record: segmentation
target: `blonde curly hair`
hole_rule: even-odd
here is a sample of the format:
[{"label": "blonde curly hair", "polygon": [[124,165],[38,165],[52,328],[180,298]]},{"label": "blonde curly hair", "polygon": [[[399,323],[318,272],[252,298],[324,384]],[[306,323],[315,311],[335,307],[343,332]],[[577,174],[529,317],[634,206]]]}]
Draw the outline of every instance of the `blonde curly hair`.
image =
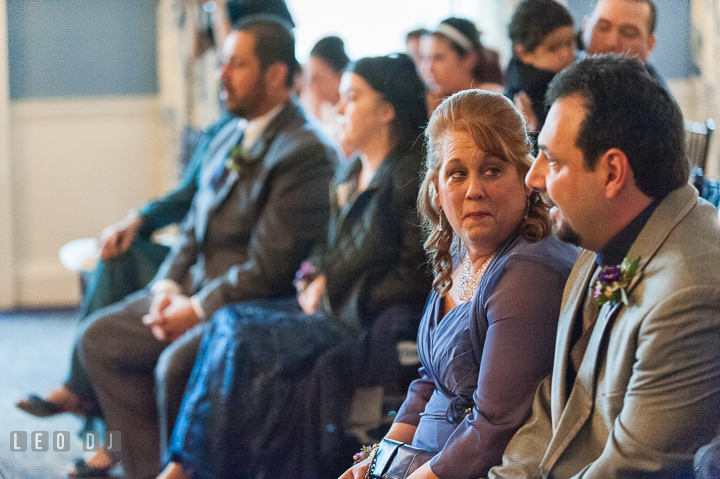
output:
[{"label": "blonde curly hair", "polygon": [[[523,179],[532,164],[532,145],[527,135],[524,121],[521,115],[507,98],[498,94],[480,90],[467,90],[456,93],[444,100],[433,113],[425,131],[426,143],[426,156],[425,173],[418,197],[418,209],[421,215],[426,238],[424,246],[430,257],[435,275],[433,287],[439,294],[446,294],[452,286],[454,232],[445,215],[441,214],[441,208],[435,203],[436,187],[442,162],[441,153],[445,137],[453,132],[466,132],[472,137],[477,147],[514,165]],[[528,242],[536,242],[551,234],[551,220],[548,212],[549,208],[535,191],[529,196],[530,206],[527,217],[519,224],[519,232]]]}]

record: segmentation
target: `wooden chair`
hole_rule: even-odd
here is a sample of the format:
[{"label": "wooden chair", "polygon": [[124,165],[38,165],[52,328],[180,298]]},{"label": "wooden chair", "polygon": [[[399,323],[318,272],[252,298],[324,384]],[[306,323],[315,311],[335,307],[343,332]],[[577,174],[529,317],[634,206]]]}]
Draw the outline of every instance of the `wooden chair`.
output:
[{"label": "wooden chair", "polygon": [[691,168],[698,165],[704,172],[706,168],[706,163],[710,147],[712,136],[715,129],[715,123],[713,119],[709,119],[704,123],[695,122],[689,121],[685,121],[686,139],[686,155]]}]

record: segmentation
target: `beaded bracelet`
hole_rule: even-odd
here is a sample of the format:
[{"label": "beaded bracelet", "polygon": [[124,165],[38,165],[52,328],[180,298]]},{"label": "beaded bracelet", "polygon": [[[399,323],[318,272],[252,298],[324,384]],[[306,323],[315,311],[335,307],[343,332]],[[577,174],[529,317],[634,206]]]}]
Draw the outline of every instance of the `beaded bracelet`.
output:
[{"label": "beaded bracelet", "polygon": [[379,448],[379,444],[377,443],[371,446],[362,446],[361,451],[357,453],[353,456],[354,464],[357,464],[373,456],[377,452]]}]

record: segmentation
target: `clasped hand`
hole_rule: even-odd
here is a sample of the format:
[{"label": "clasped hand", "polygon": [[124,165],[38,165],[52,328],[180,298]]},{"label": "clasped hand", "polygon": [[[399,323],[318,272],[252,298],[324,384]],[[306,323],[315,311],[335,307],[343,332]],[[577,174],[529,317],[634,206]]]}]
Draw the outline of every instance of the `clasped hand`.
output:
[{"label": "clasped hand", "polygon": [[153,335],[160,341],[172,342],[194,326],[200,322],[200,320],[192,305],[190,297],[181,294],[165,291],[156,293],[153,299],[150,308],[149,313],[142,317],[143,323],[151,328]]},{"label": "clasped hand", "polygon": [[298,296],[298,301],[305,314],[311,315],[317,312],[320,306],[322,295],[325,289],[326,279],[324,275],[320,275],[313,280]]}]

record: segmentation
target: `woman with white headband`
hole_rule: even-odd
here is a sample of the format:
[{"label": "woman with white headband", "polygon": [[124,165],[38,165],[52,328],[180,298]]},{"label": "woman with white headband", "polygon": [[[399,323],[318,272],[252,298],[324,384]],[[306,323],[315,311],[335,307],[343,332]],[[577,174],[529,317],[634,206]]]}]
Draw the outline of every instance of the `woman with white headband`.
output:
[{"label": "woman with white headband", "polygon": [[[433,80],[436,94],[442,99],[458,91],[474,88],[497,92],[503,92],[503,77],[497,53],[484,47],[479,40],[480,34],[474,24],[466,19],[456,18],[449,18],[442,21],[438,27],[422,45],[424,69],[429,72]],[[437,105],[428,105],[432,110]]]}]

